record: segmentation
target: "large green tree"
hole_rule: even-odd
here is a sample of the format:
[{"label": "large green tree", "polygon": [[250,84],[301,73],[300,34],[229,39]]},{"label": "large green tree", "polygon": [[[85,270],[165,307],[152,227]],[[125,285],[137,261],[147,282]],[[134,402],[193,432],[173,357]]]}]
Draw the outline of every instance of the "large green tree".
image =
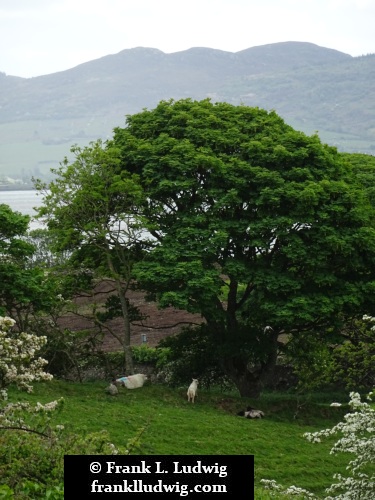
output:
[{"label": "large green tree", "polygon": [[375,286],[375,231],[372,226],[373,212],[364,190],[355,184],[350,165],[336,149],[323,144],[317,135],[307,136],[288,125],[275,113],[254,107],[188,100],[160,102],[156,108],[127,117],[126,127],[115,129],[113,141],[107,146],[120,148],[120,172],[137,176],[146,195],[138,208],[157,244],[137,266],[137,277],[143,288],[158,299],[161,307],[172,306],[201,314],[205,332],[213,339],[211,347],[222,368],[237,386],[242,396],[258,396],[265,382],[273,375],[282,332],[297,338],[309,334],[326,341],[340,329],[345,318],[372,312]]}]

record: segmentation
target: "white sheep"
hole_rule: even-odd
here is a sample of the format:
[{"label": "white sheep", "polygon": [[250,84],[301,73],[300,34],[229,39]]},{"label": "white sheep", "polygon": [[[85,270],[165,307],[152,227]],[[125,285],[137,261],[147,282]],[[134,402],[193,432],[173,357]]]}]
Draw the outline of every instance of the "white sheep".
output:
[{"label": "white sheep", "polygon": [[192,381],[192,382],[189,387],[187,392],[188,402],[192,401],[193,404],[196,396],[197,396],[197,392],[198,380],[193,378]]},{"label": "white sheep", "polygon": [[134,389],[142,387],[144,384],[148,379],[146,375],[145,374],[137,373],[139,374],[130,375],[126,377],[125,376],[118,379],[116,379],[116,384],[121,385],[127,388],[128,389]]}]

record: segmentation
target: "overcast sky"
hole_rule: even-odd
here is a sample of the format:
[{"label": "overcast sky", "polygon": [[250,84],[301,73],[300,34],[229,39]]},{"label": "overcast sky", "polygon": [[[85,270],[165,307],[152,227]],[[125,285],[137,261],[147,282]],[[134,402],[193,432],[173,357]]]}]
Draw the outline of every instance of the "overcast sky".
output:
[{"label": "overcast sky", "polygon": [[156,48],[166,53],[178,52],[193,47],[205,47],[235,52],[259,45],[288,41],[309,42],[356,56],[375,53],[375,0],[113,0],[0,0],[0,70],[8,75],[31,77],[66,70],[85,62],[126,49],[142,46]]}]

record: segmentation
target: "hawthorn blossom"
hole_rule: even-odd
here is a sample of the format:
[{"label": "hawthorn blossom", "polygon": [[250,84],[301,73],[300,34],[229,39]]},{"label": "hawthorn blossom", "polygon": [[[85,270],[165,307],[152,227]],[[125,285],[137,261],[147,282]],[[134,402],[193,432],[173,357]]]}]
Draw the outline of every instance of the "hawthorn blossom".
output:
[{"label": "hawthorn blossom", "polygon": [[0,316],[0,386],[1,390],[0,395],[0,399],[7,400],[6,387],[12,384],[16,384],[20,389],[24,389],[31,393],[33,381],[50,380],[54,377],[50,374],[43,370],[48,362],[41,357],[35,358],[37,352],[46,344],[47,340],[46,336],[38,336],[22,332],[9,333],[16,322],[12,318]]},{"label": "hawthorn blossom", "polygon": [[38,402],[34,407],[28,403],[12,403],[8,402],[8,393],[7,389],[9,385],[14,384],[20,389],[31,393],[33,389],[32,383],[36,381],[47,381],[53,379],[52,375],[44,371],[48,361],[40,357],[36,357],[38,351],[46,344],[47,340],[46,336],[38,336],[22,332],[10,332],[16,322],[12,318],[0,316],[0,426],[17,426],[23,429],[29,429],[24,420],[26,414],[48,413],[56,409],[61,401],[54,401],[43,405]]},{"label": "hawthorn blossom", "polygon": [[[332,477],[337,481],[327,488],[326,493],[333,496],[324,497],[325,500],[371,500],[375,498],[375,473],[371,465],[375,463],[375,411],[369,403],[361,401],[361,396],[356,392],[351,392],[349,404],[351,411],[344,416],[344,420],[331,428],[312,433],[303,434],[311,443],[320,443],[322,438],[338,434],[341,436],[331,449],[330,453],[351,453],[354,457],[348,464],[346,468],[348,472],[348,476],[338,473]],[[280,493],[292,495],[298,494],[308,498],[316,498],[312,493],[294,486],[284,489],[273,480],[261,480],[267,489],[275,490]],[[372,392],[366,398],[371,401]]]}]

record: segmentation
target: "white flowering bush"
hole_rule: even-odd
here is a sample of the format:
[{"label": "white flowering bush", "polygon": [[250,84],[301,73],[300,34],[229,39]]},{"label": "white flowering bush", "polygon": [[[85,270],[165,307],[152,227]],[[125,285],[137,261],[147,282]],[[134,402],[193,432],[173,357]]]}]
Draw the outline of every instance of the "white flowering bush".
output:
[{"label": "white flowering bush", "polygon": [[55,410],[63,408],[63,398],[44,404],[38,402],[33,405],[27,402],[9,402],[8,393],[8,387],[13,384],[21,390],[32,392],[33,388],[32,383],[38,381],[48,381],[52,379],[52,375],[44,371],[47,361],[43,358],[36,355],[47,342],[47,337],[12,330],[15,324],[15,320],[7,316],[0,316],[0,430],[15,430],[31,432],[49,438],[50,446],[61,434],[61,429],[57,427],[53,430],[51,423]]},{"label": "white flowering bush", "polygon": [[47,361],[41,357],[36,358],[36,353],[44,346],[47,341],[46,336],[41,337],[23,332],[19,332],[11,333],[11,329],[15,325],[15,321],[9,317],[4,317],[0,316],[0,383],[1,393],[4,398],[6,391],[6,387],[12,384],[16,384],[19,388],[32,392],[32,382],[42,380],[49,380],[53,377],[44,371]]},{"label": "white flowering bush", "polygon": [[9,402],[8,389],[10,385],[15,385],[21,390],[32,392],[32,382],[52,380],[52,376],[44,371],[47,361],[36,354],[47,342],[47,337],[13,331],[15,322],[12,318],[0,316],[0,476],[2,484],[0,488],[0,498],[63,498],[64,454],[118,454],[119,450],[109,441],[109,436],[106,432],[81,435],[64,433],[64,425],[51,425],[56,410],[63,408],[63,398],[44,404],[38,402],[32,405],[28,402]]},{"label": "white flowering bush", "polygon": [[45,344],[47,340],[46,337],[41,337],[23,332],[12,332],[15,322],[12,318],[0,316],[0,428],[5,426],[8,427],[16,425],[27,428],[26,424],[22,416],[26,413],[50,412],[58,406],[58,402],[56,401],[43,405],[39,403],[34,407],[27,403],[8,403],[8,387],[13,384],[20,389],[31,393],[33,388],[32,383],[36,381],[51,380],[53,376],[43,370],[48,362],[41,357],[37,357],[37,353]]},{"label": "white flowering bush", "polygon": [[[329,495],[323,498],[327,500],[337,499],[344,500],[374,500],[375,494],[375,411],[369,403],[361,401],[360,395],[356,392],[351,392],[349,405],[352,411],[345,415],[343,421],[331,428],[312,433],[303,434],[311,443],[320,443],[323,438],[339,434],[339,438],[332,448],[330,453],[350,453],[353,457],[347,467],[348,475],[338,473],[334,475],[335,482],[325,492]],[[313,494],[303,489],[293,486],[285,489],[272,480],[262,480],[263,485],[267,488],[286,495],[298,495],[302,498],[316,498]],[[371,401],[373,393],[369,393],[367,400]]]}]

